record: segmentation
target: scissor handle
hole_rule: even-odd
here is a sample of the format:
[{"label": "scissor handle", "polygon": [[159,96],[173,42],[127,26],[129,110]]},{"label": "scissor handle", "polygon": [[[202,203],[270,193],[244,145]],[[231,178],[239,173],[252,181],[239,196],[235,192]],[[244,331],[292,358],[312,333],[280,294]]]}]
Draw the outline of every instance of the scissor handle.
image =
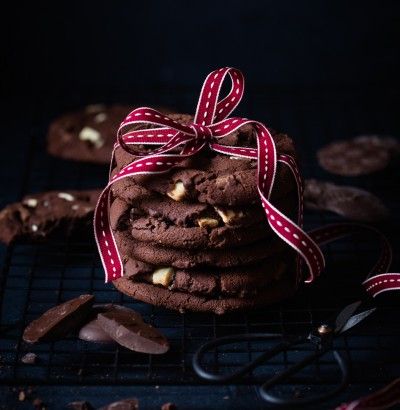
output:
[{"label": "scissor handle", "polygon": [[341,381],[335,388],[323,394],[310,397],[290,399],[273,395],[267,391],[280,382],[281,382],[286,380],[299,371],[325,354],[329,349],[328,347],[320,349],[313,354],[309,355],[301,361],[274,376],[262,385],[259,390],[261,397],[266,401],[272,404],[290,406],[310,404],[315,402],[324,400],[338,393],[348,385],[348,367],[346,362],[342,355],[334,349],[333,354],[338,365],[341,371]]},{"label": "scissor handle", "polygon": [[201,363],[204,355],[208,351],[216,347],[220,347],[226,345],[240,342],[253,341],[262,341],[272,339],[283,338],[283,334],[267,333],[255,333],[253,334],[244,334],[220,337],[204,344],[197,350],[192,359],[193,368],[197,375],[207,380],[215,382],[227,382],[244,375],[252,370],[275,355],[295,344],[303,343],[308,339],[304,336],[300,336],[285,340],[265,352],[252,361],[241,367],[237,370],[231,373],[225,374],[212,373],[205,370]]}]

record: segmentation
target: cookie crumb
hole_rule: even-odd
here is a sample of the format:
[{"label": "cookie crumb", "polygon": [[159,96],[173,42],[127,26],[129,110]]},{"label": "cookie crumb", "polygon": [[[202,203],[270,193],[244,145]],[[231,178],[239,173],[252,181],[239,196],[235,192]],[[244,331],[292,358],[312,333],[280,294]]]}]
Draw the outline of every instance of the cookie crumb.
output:
[{"label": "cookie crumb", "polygon": [[26,395],[25,391],[21,390],[18,395],[18,400],[21,401],[25,401],[26,397]]},{"label": "cookie crumb", "polygon": [[177,408],[175,404],[171,402],[167,402],[162,405],[161,410],[177,410]]},{"label": "cookie crumb", "polygon": [[46,407],[43,402],[42,399],[38,398],[35,398],[32,404],[33,404],[35,410],[45,410],[46,408]]},{"label": "cookie crumb", "polygon": [[74,401],[76,402],[71,402],[67,404],[67,408],[73,410],[94,410],[93,406],[88,402],[86,401]]},{"label": "cookie crumb", "polygon": [[35,353],[28,353],[21,357],[21,362],[27,364],[34,364],[36,362],[37,356]]}]

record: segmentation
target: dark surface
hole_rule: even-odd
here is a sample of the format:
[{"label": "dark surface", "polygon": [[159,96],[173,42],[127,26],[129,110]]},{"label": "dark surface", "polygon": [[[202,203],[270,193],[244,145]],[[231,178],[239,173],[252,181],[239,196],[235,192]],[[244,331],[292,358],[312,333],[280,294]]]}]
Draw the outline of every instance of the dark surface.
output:
[{"label": "dark surface", "polygon": [[[375,2],[265,1],[197,2],[162,2],[158,0],[138,2],[90,2],[15,2],[4,9],[2,75],[1,80],[5,107],[2,111],[0,178],[0,206],[22,198],[24,194],[53,189],[80,189],[104,186],[108,168],[62,161],[45,155],[44,135],[51,120],[67,110],[98,102],[137,103],[171,106],[193,114],[202,81],[209,71],[226,64],[242,68],[246,77],[245,97],[237,113],[263,121],[269,126],[289,133],[297,144],[305,176],[322,178],[367,189],[384,200],[394,216],[383,228],[394,244],[399,242],[398,170],[360,178],[332,177],[317,166],[314,152],[326,143],[338,138],[349,138],[364,133],[400,135],[399,59],[398,55],[399,1]],[[0,247],[0,325],[12,325],[0,338],[0,404],[7,409],[32,409],[30,401],[18,403],[18,391],[34,384],[34,397],[40,397],[53,409],[63,408],[68,402],[87,399],[98,407],[115,400],[134,396],[140,399],[142,409],[154,409],[169,401],[176,403],[179,409],[220,408],[224,409],[265,408],[256,390],[261,373],[237,385],[221,386],[201,385],[191,370],[190,357],[199,344],[213,337],[245,331],[302,332],[359,296],[359,285],[375,258],[377,244],[367,238],[341,241],[326,248],[328,269],[315,285],[305,287],[293,300],[255,313],[223,316],[196,314],[181,315],[132,301],[105,284],[93,239],[81,236],[35,246],[19,244],[8,248]],[[59,342],[28,347],[20,341],[24,326],[54,304],[93,290],[98,302],[118,302],[132,307],[166,334],[171,343],[171,350],[161,357],[133,354],[121,348],[91,345],[72,337]],[[400,374],[400,358],[397,349],[400,341],[399,300],[397,296],[392,306],[384,306],[365,323],[337,341],[338,347],[349,356],[351,365],[351,384],[343,394],[315,408],[331,408],[341,402],[359,397],[387,383]],[[326,390],[336,374],[332,369],[332,357],[327,357],[281,389],[292,394],[301,382],[308,388]],[[218,363],[236,365],[264,348],[254,344],[240,347],[237,351],[215,354]],[[304,355],[302,350],[280,356],[260,372],[273,372]],[[330,214],[306,214],[306,227],[313,227],[339,219]],[[21,364],[20,359],[27,351],[38,354],[38,363],[34,365]],[[393,271],[399,270],[398,247]]]},{"label": "dark surface", "polygon": [[[7,388],[36,385],[37,395],[49,403],[51,408],[58,408],[72,400],[87,399],[98,407],[114,399],[133,396],[140,397],[144,408],[152,408],[170,400],[184,408],[243,408],[251,399],[256,409],[264,406],[256,392],[257,383],[263,378],[260,373],[236,386],[197,386],[200,382],[191,370],[191,356],[200,343],[212,337],[245,331],[304,332],[314,323],[329,316],[338,308],[357,299],[359,295],[359,284],[376,257],[377,244],[365,238],[343,240],[326,248],[328,269],[315,285],[307,286],[292,300],[258,312],[217,317],[209,314],[179,314],[132,301],[114,290],[112,285],[104,285],[102,272],[93,239],[81,237],[33,246],[20,244],[2,250],[1,296],[2,300],[1,325],[12,324],[11,328],[1,339],[2,366],[0,370],[2,400],[12,406],[17,402],[17,393]],[[328,140],[351,136],[366,132],[396,134],[399,130],[398,108],[399,100],[387,92],[366,101],[356,93],[293,93],[246,93],[247,111],[252,119],[263,110],[259,118],[275,128],[287,131],[294,137],[300,152],[305,176],[317,176],[366,188],[383,199],[395,217],[399,207],[395,190],[397,174],[390,171],[365,178],[331,177],[316,166],[315,151]],[[132,353],[120,348],[88,344],[72,337],[56,343],[27,346],[21,342],[21,334],[25,324],[53,305],[84,292],[95,292],[97,302],[117,302],[133,307],[170,339],[171,349],[165,356],[153,357]],[[107,170],[97,166],[65,162],[48,157],[44,150],[44,135],[49,116],[44,106],[42,118],[22,123],[18,130],[13,127],[14,137],[10,142],[20,146],[12,161],[2,163],[2,178],[7,179],[8,191],[4,201],[18,199],[23,193],[49,189],[85,188],[103,185]],[[398,309],[384,305],[373,317],[337,342],[339,348],[351,357],[351,386],[341,395],[331,400],[329,406],[363,395],[395,378],[400,372],[400,358],[395,349],[400,340]],[[286,386],[290,393],[301,384],[322,390],[335,381],[332,358],[328,356]],[[218,363],[236,365],[261,350],[262,346],[255,344],[217,355]],[[263,368],[261,373],[274,371],[304,355],[304,350],[280,356],[271,364]],[[306,223],[309,228],[339,219],[330,214],[306,214]],[[393,243],[398,242],[398,220],[392,218],[390,223],[382,227],[390,236]],[[38,355],[38,364],[33,366],[20,363],[20,356],[31,351]],[[186,96],[178,93],[183,102]],[[398,259],[393,266],[398,269]]]}]

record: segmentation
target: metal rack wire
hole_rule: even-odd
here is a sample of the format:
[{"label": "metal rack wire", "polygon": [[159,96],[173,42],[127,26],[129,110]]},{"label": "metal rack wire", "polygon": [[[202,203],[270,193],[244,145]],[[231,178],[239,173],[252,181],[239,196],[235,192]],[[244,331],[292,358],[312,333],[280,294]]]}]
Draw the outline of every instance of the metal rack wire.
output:
[{"label": "metal rack wire", "polygon": [[[295,298],[259,311],[221,316],[193,313],[181,314],[134,301],[116,291],[112,285],[105,285],[99,258],[92,237],[58,237],[50,243],[34,244],[16,244],[6,248],[2,260],[0,286],[1,305],[0,316],[1,331],[0,344],[0,384],[70,385],[193,384],[201,383],[191,369],[191,355],[201,343],[213,337],[245,332],[272,332],[295,333],[306,332],[310,326],[331,315],[338,308],[357,299],[360,293],[359,285],[374,260],[377,244],[369,238],[345,239],[326,248],[328,270],[315,285],[301,289]],[[261,106],[267,114],[266,122],[295,136],[302,159],[305,175],[332,179],[336,181],[362,186],[381,196],[390,207],[393,215],[397,217],[399,208],[394,192],[397,183],[396,176],[390,172],[382,176],[347,181],[324,174],[316,165],[314,155],[316,148],[332,138],[349,137],[366,131],[383,133],[399,131],[399,123],[392,109],[375,111],[374,106],[360,100],[360,95],[348,94],[310,95],[292,91],[281,94],[269,89],[270,98],[266,99],[263,93],[252,93],[246,107],[256,117]],[[160,357],[133,353],[122,348],[82,342],[73,335],[56,342],[27,345],[20,338],[27,323],[52,306],[84,293],[95,293],[97,303],[121,303],[138,311],[165,334],[171,342],[171,351]],[[367,388],[383,384],[400,374],[400,354],[394,349],[400,341],[400,323],[397,319],[399,301],[390,306],[383,306],[372,319],[337,341],[337,348],[350,358],[352,370],[352,383]],[[27,151],[26,169],[21,186],[22,193],[53,189],[81,188],[101,186],[106,177],[106,169],[97,166],[68,163],[47,157],[44,148],[44,141],[31,136]],[[336,381],[332,357],[326,355],[315,365],[295,377],[290,385],[282,386],[281,390],[297,394],[298,390],[319,389]],[[258,342],[239,345],[228,349],[216,351],[209,356],[210,364],[221,369],[235,367],[264,350],[267,345]],[[255,385],[268,373],[275,372],[306,354],[307,347],[280,355],[242,381],[246,385]],[[311,213],[305,217],[308,228],[339,220],[333,214]],[[399,219],[394,218],[384,229],[395,242]],[[21,363],[21,357],[28,352],[37,353],[38,361],[32,365]],[[184,107],[189,98],[185,93],[175,103]],[[37,134],[43,134],[43,124],[38,124]]]}]

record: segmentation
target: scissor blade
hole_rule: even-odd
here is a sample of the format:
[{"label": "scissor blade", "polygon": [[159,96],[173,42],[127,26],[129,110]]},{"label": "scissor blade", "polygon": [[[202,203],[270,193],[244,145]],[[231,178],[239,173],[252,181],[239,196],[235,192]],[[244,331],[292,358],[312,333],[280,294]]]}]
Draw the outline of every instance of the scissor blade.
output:
[{"label": "scissor blade", "polygon": [[367,317],[377,309],[375,308],[371,308],[371,309],[364,311],[349,318],[348,320],[338,333],[342,333],[348,330],[356,325]]},{"label": "scissor blade", "polygon": [[346,324],[350,318],[357,309],[361,304],[363,302],[359,301],[358,301],[346,306],[338,315],[335,322],[335,333],[339,333]]}]

